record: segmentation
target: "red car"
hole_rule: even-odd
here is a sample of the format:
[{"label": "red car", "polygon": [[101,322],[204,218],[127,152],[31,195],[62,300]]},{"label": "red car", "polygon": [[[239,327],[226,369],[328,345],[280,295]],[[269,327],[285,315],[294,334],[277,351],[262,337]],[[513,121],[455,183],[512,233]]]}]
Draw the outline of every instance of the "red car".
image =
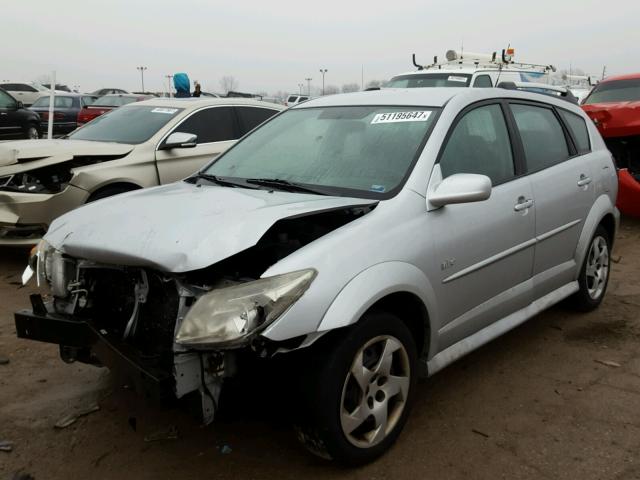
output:
[{"label": "red car", "polygon": [[597,126],[615,160],[618,169],[619,187],[617,205],[622,212],[628,215],[640,217],[640,73],[607,78],[598,84],[585,100],[582,107]]},{"label": "red car", "polygon": [[98,98],[95,102],[90,105],[86,106],[79,112],[77,120],[78,126],[82,125],[107,112],[124,105],[131,103],[148,99],[153,97],[148,95],[126,94],[110,94]]}]

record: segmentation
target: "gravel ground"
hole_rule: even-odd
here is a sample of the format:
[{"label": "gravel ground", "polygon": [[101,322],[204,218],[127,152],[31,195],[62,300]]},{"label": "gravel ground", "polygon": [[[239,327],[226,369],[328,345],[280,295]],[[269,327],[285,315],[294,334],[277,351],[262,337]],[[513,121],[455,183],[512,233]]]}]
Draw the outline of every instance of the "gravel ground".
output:
[{"label": "gravel ground", "polygon": [[[640,221],[625,220],[618,236],[610,285],[602,307],[588,314],[576,314],[560,304],[420,384],[412,416],[394,449],[374,464],[355,470],[344,469],[309,456],[299,445],[288,426],[265,414],[240,415],[203,429],[186,412],[145,406],[133,393],[116,388],[107,370],[78,364],[66,365],[59,360],[56,346],[16,339],[12,312],[27,305],[31,288],[19,288],[20,274],[27,258],[23,250],[0,250],[0,358],[9,358],[9,364],[0,364],[0,439],[14,442],[13,452],[0,452],[0,480],[13,478],[17,471],[41,479],[89,478],[93,479],[236,478],[344,478],[365,479],[388,478],[479,479],[640,479],[640,268]],[[54,429],[56,421],[97,401],[101,408],[64,429]],[[145,443],[144,436],[171,426],[177,427],[179,439]],[[269,389],[248,394],[254,404],[261,404]]]}]

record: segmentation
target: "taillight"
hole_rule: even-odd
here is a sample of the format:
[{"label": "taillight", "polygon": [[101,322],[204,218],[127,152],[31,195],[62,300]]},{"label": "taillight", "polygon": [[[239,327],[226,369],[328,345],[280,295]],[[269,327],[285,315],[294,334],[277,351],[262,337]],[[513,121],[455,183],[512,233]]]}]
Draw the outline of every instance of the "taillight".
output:
[{"label": "taillight", "polygon": [[54,120],[63,120],[64,118],[64,113],[60,112],[54,112]]}]

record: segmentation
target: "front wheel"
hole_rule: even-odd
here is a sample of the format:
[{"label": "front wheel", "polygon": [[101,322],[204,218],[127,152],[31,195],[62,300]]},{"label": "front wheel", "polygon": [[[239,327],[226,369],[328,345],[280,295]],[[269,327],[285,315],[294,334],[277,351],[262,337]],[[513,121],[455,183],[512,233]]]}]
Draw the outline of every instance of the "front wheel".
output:
[{"label": "front wheel", "polygon": [[610,271],[610,249],[611,243],[608,233],[602,226],[598,226],[591,241],[578,278],[579,290],[572,297],[573,304],[578,310],[585,311],[589,311],[598,307],[602,301],[604,297],[608,283]]},{"label": "front wheel", "polygon": [[415,388],[417,356],[415,342],[408,328],[397,316],[382,311],[367,314],[339,340],[331,345],[314,362],[318,367],[307,391],[306,420],[298,429],[299,438],[312,453],[350,465],[369,463],[390,448],[402,430],[410,410],[413,392]]},{"label": "front wheel", "polygon": [[35,125],[29,125],[26,130],[25,134],[27,139],[39,139],[40,137],[40,133],[38,129]]}]

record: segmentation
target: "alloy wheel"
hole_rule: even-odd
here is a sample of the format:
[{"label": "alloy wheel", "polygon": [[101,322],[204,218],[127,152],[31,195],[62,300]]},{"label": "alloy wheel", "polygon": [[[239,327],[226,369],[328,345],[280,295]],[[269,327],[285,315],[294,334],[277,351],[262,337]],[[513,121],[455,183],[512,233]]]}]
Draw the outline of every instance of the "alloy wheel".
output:
[{"label": "alloy wheel", "polygon": [[601,236],[596,236],[593,240],[590,247],[588,255],[585,274],[588,294],[594,300],[598,299],[602,294],[606,286],[609,270],[609,251],[607,241]]},{"label": "alloy wheel", "polygon": [[29,127],[27,134],[28,139],[37,139],[39,138],[39,134],[37,129],[34,127]]},{"label": "alloy wheel", "polygon": [[356,354],[343,386],[340,408],[340,420],[343,433],[350,443],[361,448],[367,448],[377,445],[391,433],[401,417],[408,400],[411,373],[408,353],[400,341],[393,336],[383,335],[369,340]]}]

